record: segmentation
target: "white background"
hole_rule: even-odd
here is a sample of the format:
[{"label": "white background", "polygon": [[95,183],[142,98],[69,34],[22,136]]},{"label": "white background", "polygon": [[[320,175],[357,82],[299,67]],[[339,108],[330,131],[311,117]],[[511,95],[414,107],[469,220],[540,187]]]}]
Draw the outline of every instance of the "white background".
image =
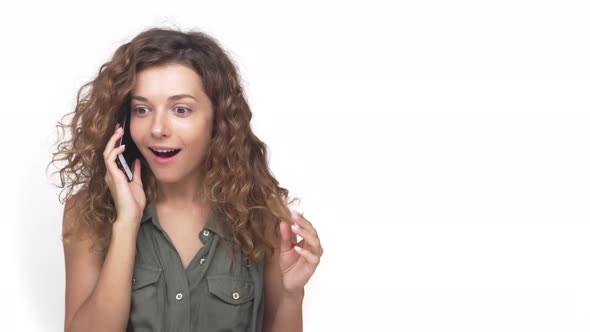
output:
[{"label": "white background", "polygon": [[281,184],[303,200],[303,210],[319,231],[326,254],[306,289],[304,319],[305,331],[590,331],[590,151],[590,46],[590,12],[586,1],[512,1],[285,2],[159,1],[64,3],[52,1],[0,5],[0,55],[2,212],[0,329],[7,331],[59,331],[63,330],[65,274],[60,234],[63,207],[58,202],[57,176],[44,171],[55,148],[57,119],[74,109],[78,88],[96,76],[99,66],[110,58],[118,46],[149,26],[173,26],[204,31],[220,39],[240,68],[254,117],[252,123],[256,134],[270,147],[271,168]]}]

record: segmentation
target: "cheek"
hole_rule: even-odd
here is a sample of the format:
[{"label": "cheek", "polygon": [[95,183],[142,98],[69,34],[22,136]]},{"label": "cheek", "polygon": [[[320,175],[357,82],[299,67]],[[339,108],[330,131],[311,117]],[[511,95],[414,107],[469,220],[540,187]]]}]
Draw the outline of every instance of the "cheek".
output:
[{"label": "cheek", "polygon": [[135,145],[137,145],[138,149],[141,145],[141,141],[140,137],[142,136],[139,136],[137,130],[131,129],[130,130],[131,139]]},{"label": "cheek", "polygon": [[133,121],[130,126],[130,133],[131,137],[135,143],[136,142],[141,141],[141,139],[144,135],[145,131],[145,128],[144,128],[138,124],[137,123],[134,125]]},{"label": "cheek", "polygon": [[197,147],[201,147],[209,143],[211,136],[211,131],[212,129],[210,123],[200,123],[193,126],[189,129],[191,130],[184,131],[185,135],[183,135],[185,139],[184,142],[193,146]]},{"label": "cheek", "polygon": [[191,150],[193,150],[197,151],[202,150],[207,147],[210,143],[210,138],[208,134],[203,133],[201,134],[192,136],[186,140],[185,141],[190,147]]},{"label": "cheek", "polygon": [[137,144],[138,140],[137,131],[132,128],[130,128],[130,135],[133,142]]}]

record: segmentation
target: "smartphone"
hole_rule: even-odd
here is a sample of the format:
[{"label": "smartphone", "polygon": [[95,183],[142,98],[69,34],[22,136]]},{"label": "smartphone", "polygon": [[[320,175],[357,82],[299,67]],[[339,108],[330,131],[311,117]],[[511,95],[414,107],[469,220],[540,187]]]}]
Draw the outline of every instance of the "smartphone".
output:
[{"label": "smartphone", "polygon": [[124,135],[116,141],[115,147],[118,147],[123,144],[125,145],[125,150],[117,156],[116,161],[117,167],[124,172],[129,182],[133,180],[133,173],[132,171],[134,163],[137,158],[143,159],[142,156],[132,138],[130,132],[130,117],[131,113],[128,107],[123,107],[121,116],[118,121],[120,127],[124,129]]}]

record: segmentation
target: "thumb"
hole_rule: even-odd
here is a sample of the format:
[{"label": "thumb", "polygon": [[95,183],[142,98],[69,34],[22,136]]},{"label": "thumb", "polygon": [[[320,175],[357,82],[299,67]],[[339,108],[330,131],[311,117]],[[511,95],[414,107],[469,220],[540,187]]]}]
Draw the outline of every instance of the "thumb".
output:
[{"label": "thumb", "polygon": [[142,184],[141,175],[141,168],[140,159],[138,158],[134,161],[133,182],[135,182],[141,185]]},{"label": "thumb", "polygon": [[289,224],[285,222],[281,222],[280,224],[281,244],[280,249],[281,247],[281,253],[286,252],[292,249],[293,247],[292,240],[291,242],[292,237],[292,233],[291,228]]}]

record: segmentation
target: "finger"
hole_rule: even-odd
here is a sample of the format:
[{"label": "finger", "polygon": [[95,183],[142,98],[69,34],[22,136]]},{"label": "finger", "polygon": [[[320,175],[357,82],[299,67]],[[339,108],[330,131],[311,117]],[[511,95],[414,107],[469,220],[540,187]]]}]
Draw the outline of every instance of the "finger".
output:
[{"label": "finger", "polygon": [[125,147],[126,146],[122,145],[120,147],[114,148],[108,156],[105,162],[107,169],[111,174],[113,176],[126,180],[126,177],[123,171],[119,169],[115,161],[115,160],[119,154],[123,153],[124,149],[125,151]]},{"label": "finger", "polygon": [[[321,239],[320,241],[319,237],[315,236],[316,237],[311,237],[317,239],[318,241],[317,245],[313,248],[314,253],[320,256],[321,258],[322,254],[323,256],[324,250],[321,244]],[[303,239],[300,241],[295,243],[295,245],[303,248],[307,246],[307,241],[300,235]],[[298,235],[298,233],[292,228],[292,230],[294,234]],[[310,245],[313,247],[312,243]]]},{"label": "finger", "polygon": [[295,246],[298,246],[302,248],[305,247],[307,242],[306,243],[305,239],[300,240],[299,242],[295,243]]},{"label": "finger", "polygon": [[298,246],[294,246],[295,251],[299,254],[304,257],[307,262],[314,265],[318,265],[320,260],[320,258],[312,253],[310,251]]},{"label": "finger", "polygon": [[300,236],[304,239],[308,241],[306,242],[312,247],[312,251],[317,254],[319,254],[321,250],[320,242],[318,237],[313,234],[313,233],[306,229],[300,227],[296,224],[295,224],[291,226],[291,230],[296,234]]},{"label": "finger", "polygon": [[311,232],[317,237],[317,233],[315,229],[312,225],[304,216],[300,214],[296,211],[292,211],[292,220],[302,228],[306,229]]},{"label": "finger", "polygon": [[109,164],[114,163],[116,165],[115,161],[118,155],[122,153],[125,149],[126,147],[125,145],[121,145],[121,146],[115,148],[111,150],[111,151],[108,155],[105,161],[109,163]]},{"label": "finger", "polygon": [[108,156],[115,146],[117,140],[123,135],[123,131],[125,131],[121,128],[117,128],[107,143],[103,155],[105,158]]},{"label": "finger", "polygon": [[[302,247],[300,248],[305,248],[307,245],[305,239],[302,239],[302,240],[296,243],[295,246]],[[321,257],[323,255],[324,251],[320,244],[320,251],[318,255],[318,253],[314,253],[318,256]]]},{"label": "finger", "polygon": [[290,251],[293,247],[292,240],[292,232],[290,226],[285,222],[281,222],[280,225],[281,245],[280,244],[281,252],[285,252]]}]

